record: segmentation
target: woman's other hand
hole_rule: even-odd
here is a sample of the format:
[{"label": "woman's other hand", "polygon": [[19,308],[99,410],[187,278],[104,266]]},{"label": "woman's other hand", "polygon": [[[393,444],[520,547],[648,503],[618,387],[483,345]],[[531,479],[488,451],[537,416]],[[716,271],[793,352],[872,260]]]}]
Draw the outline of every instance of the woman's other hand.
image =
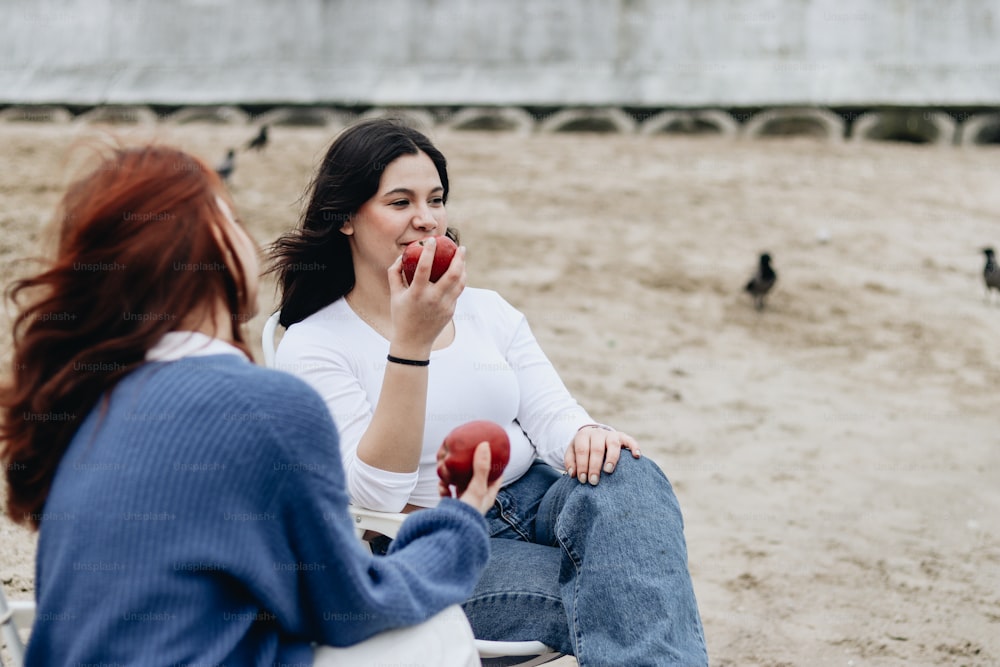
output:
[{"label": "woman's other hand", "polygon": [[582,483],[598,484],[601,473],[609,474],[613,472],[618,463],[623,448],[629,450],[634,458],[638,459],[641,455],[637,441],[632,437],[622,432],[596,425],[587,425],[578,430],[564,457],[564,462],[567,474],[578,479]]},{"label": "woman's other hand", "polygon": [[[487,482],[490,469],[491,455],[489,442],[485,441],[477,446],[473,460],[473,475],[468,486],[458,499],[477,509],[481,514],[485,514],[493,505],[502,483],[502,475],[491,483]],[[439,491],[442,497],[452,497],[451,491],[444,483],[439,480]]]}]

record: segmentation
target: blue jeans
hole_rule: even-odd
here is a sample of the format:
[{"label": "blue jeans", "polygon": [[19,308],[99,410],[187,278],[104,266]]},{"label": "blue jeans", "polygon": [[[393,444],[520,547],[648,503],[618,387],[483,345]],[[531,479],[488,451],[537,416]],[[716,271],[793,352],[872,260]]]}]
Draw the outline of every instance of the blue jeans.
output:
[{"label": "blue jeans", "polygon": [[491,532],[491,555],[485,573],[464,608],[477,638],[496,640],[539,640],[562,652],[575,655],[581,667],[668,665],[695,667],[709,664],[704,634],[688,568],[682,516],[671,485],[657,465],[646,457],[636,460],[624,451],[617,469],[593,487],[561,474],[544,463],[536,462],[522,478],[501,490],[486,518]]}]

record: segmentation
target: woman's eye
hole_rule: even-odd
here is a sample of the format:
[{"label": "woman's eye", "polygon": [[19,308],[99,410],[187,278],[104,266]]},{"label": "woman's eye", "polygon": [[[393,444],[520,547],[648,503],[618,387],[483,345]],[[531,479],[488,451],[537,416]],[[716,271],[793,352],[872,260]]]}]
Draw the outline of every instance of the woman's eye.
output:
[{"label": "woman's eye", "polygon": [[398,200],[391,202],[391,204],[390,205],[395,207],[400,208],[406,207],[409,203],[407,200]]},{"label": "woman's eye", "polygon": [[430,204],[436,206],[440,206],[444,204],[444,202],[443,197],[437,197],[430,200]]}]

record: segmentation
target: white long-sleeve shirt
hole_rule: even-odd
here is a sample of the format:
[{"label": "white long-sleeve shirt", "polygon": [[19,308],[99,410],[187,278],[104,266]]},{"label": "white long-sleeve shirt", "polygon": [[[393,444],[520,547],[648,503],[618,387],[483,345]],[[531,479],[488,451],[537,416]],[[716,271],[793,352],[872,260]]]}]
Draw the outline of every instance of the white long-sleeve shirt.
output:
[{"label": "white long-sleeve shirt", "polygon": [[422,507],[435,507],[440,499],[437,488],[436,454],[444,438],[452,429],[470,420],[487,419],[504,426],[511,441],[511,458],[504,475],[505,485],[521,477],[537,457],[562,471],[564,454],[579,427],[595,422],[573,398],[536,341],[524,316],[493,291],[466,287],[458,301],[454,317],[455,338],[448,347],[431,352],[426,418],[418,470],[411,473],[390,472],[368,465],[357,457],[357,447],[370,422],[382,387],[389,343],[340,299],[287,329],[276,351],[276,366],[300,377],[317,390],[329,408],[340,433],[343,462],[352,501],[364,507],[385,511],[400,511],[407,502]]}]

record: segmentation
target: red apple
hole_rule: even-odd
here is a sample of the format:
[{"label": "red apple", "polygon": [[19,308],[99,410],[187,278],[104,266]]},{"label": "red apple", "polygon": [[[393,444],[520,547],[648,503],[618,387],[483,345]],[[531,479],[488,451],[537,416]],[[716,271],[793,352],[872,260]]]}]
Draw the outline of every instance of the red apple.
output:
[{"label": "red apple", "polygon": [[491,461],[488,479],[491,482],[500,477],[509,461],[510,455],[509,439],[505,430],[497,423],[486,420],[478,420],[465,423],[452,430],[445,438],[437,454],[437,474],[446,486],[454,485],[458,496],[464,492],[472,478],[474,453],[478,445],[485,441],[489,442],[491,453]]},{"label": "red apple", "polygon": [[[436,282],[447,270],[457,250],[457,246],[448,236],[440,235],[434,237],[436,241],[436,247],[430,277],[430,282]],[[403,251],[403,270],[408,284],[412,283],[418,262],[427,239],[422,239],[408,244]]]}]

